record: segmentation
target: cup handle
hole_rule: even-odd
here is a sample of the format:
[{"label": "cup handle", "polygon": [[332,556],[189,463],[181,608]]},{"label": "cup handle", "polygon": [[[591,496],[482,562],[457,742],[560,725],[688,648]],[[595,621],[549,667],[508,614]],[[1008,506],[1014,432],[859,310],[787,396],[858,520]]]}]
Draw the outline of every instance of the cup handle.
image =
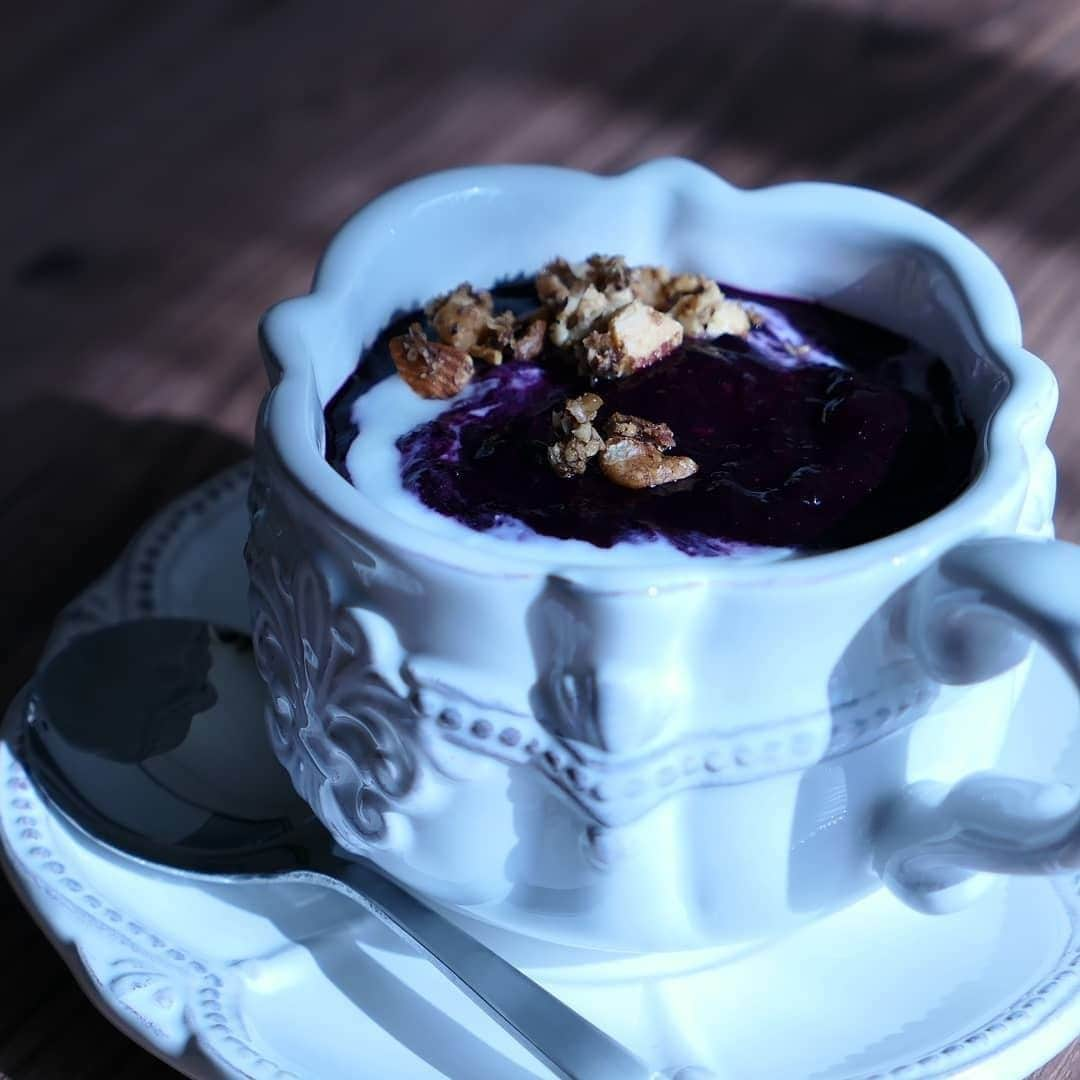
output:
[{"label": "cup handle", "polygon": [[[1044,874],[1080,869],[1080,790],[1060,784],[1042,784],[985,771],[968,777],[952,786],[926,780],[909,786],[880,816],[874,839],[874,866],[886,885],[909,906],[927,913],[947,913],[966,905],[989,884],[988,874]],[[966,542],[953,549],[914,582],[909,611],[909,639],[919,659],[938,682],[967,685],[1003,672],[1020,660],[1033,636],[1058,659],[1080,689],[1080,546],[1054,541],[1019,538],[996,538]]]}]

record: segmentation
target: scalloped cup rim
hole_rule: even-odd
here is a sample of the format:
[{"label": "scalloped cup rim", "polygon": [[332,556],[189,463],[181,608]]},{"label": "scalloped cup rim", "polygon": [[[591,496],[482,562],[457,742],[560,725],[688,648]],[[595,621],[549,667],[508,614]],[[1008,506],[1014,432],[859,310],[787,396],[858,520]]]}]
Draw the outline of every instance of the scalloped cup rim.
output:
[{"label": "scalloped cup rim", "polygon": [[[753,189],[738,188],[698,164],[681,158],[660,158],[610,177],[549,165],[497,165],[455,168],[408,181],[375,198],[340,227],[323,255],[310,293],[274,304],[260,320],[260,341],[277,378],[260,414],[271,448],[303,496],[347,531],[357,531],[386,546],[486,578],[562,576],[590,588],[623,592],[696,585],[711,581],[758,587],[807,584],[843,575],[871,572],[882,564],[919,564],[970,535],[1025,468],[1024,430],[1035,417],[1047,428],[1056,403],[1056,382],[1048,366],[1023,347],[1018,304],[1001,271],[973,241],[937,217],[901,199],[861,187],[822,182],[794,182]],[[564,561],[515,548],[508,542],[501,559],[419,530],[393,518],[330,467],[308,434],[315,371],[296,344],[298,331],[329,307],[345,303],[355,287],[357,256],[371,228],[384,228],[394,217],[433,200],[471,197],[521,181],[542,179],[544,174],[602,184],[648,183],[718,199],[750,200],[788,214],[793,206],[812,200],[815,214],[827,213],[852,225],[880,226],[886,219],[899,241],[934,252],[957,285],[982,345],[1009,378],[1008,393],[988,423],[981,469],[963,493],[940,511],[905,529],[854,547],[762,564],[721,557],[674,561],[664,565],[604,567]]]}]

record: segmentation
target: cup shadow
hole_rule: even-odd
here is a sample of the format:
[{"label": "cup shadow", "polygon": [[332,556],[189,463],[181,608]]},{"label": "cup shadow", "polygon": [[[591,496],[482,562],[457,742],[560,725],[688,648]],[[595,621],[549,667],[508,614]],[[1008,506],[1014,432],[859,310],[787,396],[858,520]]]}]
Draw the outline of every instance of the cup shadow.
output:
[{"label": "cup shadow", "polygon": [[57,613],[116,559],[141,524],[176,497],[250,453],[242,442],[204,425],[159,417],[132,419],[112,414],[99,406],[59,395],[37,397],[0,414],[0,425],[11,452],[0,455],[0,593],[6,598],[0,616],[0,653],[8,661],[0,667],[0,699],[9,700],[30,674]]}]

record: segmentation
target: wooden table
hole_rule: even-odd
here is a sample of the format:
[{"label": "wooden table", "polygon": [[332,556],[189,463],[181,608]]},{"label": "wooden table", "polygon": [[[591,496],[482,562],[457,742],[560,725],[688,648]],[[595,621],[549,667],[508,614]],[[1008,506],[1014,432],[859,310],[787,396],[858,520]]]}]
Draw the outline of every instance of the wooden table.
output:
[{"label": "wooden table", "polygon": [[[29,672],[56,611],[116,556],[138,523],[193,483],[245,455],[263,379],[253,333],[258,316],[273,300],[306,290],[316,257],[337,222],[385,186],[432,168],[477,161],[555,161],[608,172],[663,153],[694,156],[744,186],[807,176],[872,185],[917,200],[972,234],[1001,263],[1021,298],[1029,346],[1053,365],[1062,385],[1062,411],[1052,439],[1060,464],[1060,534],[1080,540],[1080,8],[1069,0],[713,0],[667,6],[635,0],[527,4],[394,2],[320,6],[265,0],[162,5],[126,0],[5,5],[0,15],[2,150],[0,340],[3,344],[0,567],[0,696],[6,701]],[[0,883],[0,1072],[18,1080],[42,1077],[141,1078],[171,1074],[100,1019],[7,889]],[[1080,1044],[1037,1075],[1052,1080],[1080,1075]]]}]

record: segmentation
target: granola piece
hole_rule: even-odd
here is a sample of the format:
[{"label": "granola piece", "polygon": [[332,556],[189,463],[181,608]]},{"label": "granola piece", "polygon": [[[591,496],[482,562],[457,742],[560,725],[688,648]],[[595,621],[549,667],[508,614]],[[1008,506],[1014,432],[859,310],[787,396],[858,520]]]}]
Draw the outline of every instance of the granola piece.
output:
[{"label": "granola piece", "polygon": [[512,311],[505,311],[497,316],[492,316],[488,318],[486,333],[482,335],[481,341],[505,350],[513,346],[517,321]]},{"label": "granola piece", "polygon": [[552,468],[561,478],[568,479],[584,474],[589,460],[603,449],[603,442],[597,434],[592,440],[585,442],[572,439],[556,442],[548,447],[548,459]]},{"label": "granola piece", "polygon": [[539,299],[548,306],[558,306],[566,300],[572,291],[579,290],[587,283],[584,278],[584,269],[581,264],[574,265],[562,258],[556,258],[544,267],[536,277],[535,286]]},{"label": "granola piece", "polygon": [[474,365],[472,357],[462,349],[427,339],[419,323],[412,323],[407,334],[390,338],[389,351],[401,378],[421,397],[432,399],[443,399],[452,397],[463,389],[473,377]]},{"label": "granola piece", "polygon": [[475,290],[468,282],[464,282],[451,292],[436,298],[428,304],[425,310],[440,341],[455,348],[470,351],[476,344],[485,344],[493,309],[493,298],[489,292]]},{"label": "granola piece", "polygon": [[530,361],[535,359],[542,353],[548,328],[547,320],[540,318],[536,318],[531,321],[527,322],[520,328],[514,339],[512,347],[513,359],[517,361]]},{"label": "granola piece", "polygon": [[687,336],[698,338],[715,338],[727,333],[745,337],[751,327],[750,318],[742,305],[725,297],[715,282],[711,282],[699,292],[684,295],[671,307],[669,314],[681,324]]},{"label": "granola piece", "polygon": [[675,439],[669,426],[662,422],[654,422],[635,416],[615,412],[609,417],[604,426],[604,434],[608,439],[631,438],[642,440],[650,443],[662,450],[669,450],[675,447]]},{"label": "granola piece", "polygon": [[555,346],[566,347],[578,343],[603,321],[634,298],[630,287],[631,271],[623,257],[593,254],[583,263],[571,263],[561,258],[554,259],[537,276],[535,285],[539,297],[551,313],[550,338]]},{"label": "granola piece", "polygon": [[501,349],[493,346],[488,346],[474,345],[469,351],[469,355],[473,358],[493,366],[497,366],[502,364],[504,357]]},{"label": "granola piece", "polygon": [[674,319],[636,299],[613,314],[605,331],[593,331],[584,338],[585,353],[583,363],[586,370],[601,378],[620,378],[647,367],[664,358],[682,343],[684,328]]},{"label": "granola piece", "polygon": [[474,359],[483,361],[494,366],[502,363],[506,352],[514,346],[516,322],[513,312],[507,311],[497,316],[493,314],[493,298],[489,292],[476,290],[466,281],[450,293],[437,298],[427,305],[426,312],[439,338],[443,343],[468,352]]},{"label": "granola piece", "polygon": [[690,457],[673,455],[668,457],[653,443],[641,439],[620,437],[608,441],[599,456],[599,463],[602,472],[607,479],[623,487],[634,489],[650,488],[685,479],[695,474],[699,467]]},{"label": "granola piece", "polygon": [[552,416],[552,422],[556,433],[566,436],[570,435],[581,425],[590,424],[596,417],[603,404],[603,399],[595,393],[587,392],[579,397],[567,399],[561,409],[554,409]]},{"label": "granola piece", "polygon": [[554,259],[536,277],[536,287],[538,296],[551,313],[550,338],[553,344],[563,348],[576,344],[634,298],[631,288],[632,272],[623,257],[594,254],[582,263],[571,263],[561,258]]},{"label": "granola piece", "polygon": [[489,315],[476,343],[468,348],[470,356],[496,367],[502,363],[506,352],[511,349],[514,343],[516,320],[514,314],[509,310],[497,316]]},{"label": "granola piece", "polygon": [[710,284],[716,284],[711,279],[703,275],[692,273],[681,273],[669,278],[666,289],[667,302],[669,306],[673,304],[682,296],[700,292]]},{"label": "granola piece", "polygon": [[545,266],[536,277],[535,284],[538,296],[545,305],[558,308],[573,294],[583,292],[586,286],[591,285],[606,296],[612,305],[621,306],[633,298],[630,289],[632,272],[624,257],[593,254],[585,262],[573,263],[558,257]]},{"label": "granola piece", "polygon": [[714,280],[697,274],[680,274],[669,281],[667,287],[668,313],[680,323],[689,337],[712,338],[727,334],[745,336],[751,328],[750,315],[740,303],[726,298]]},{"label": "granola piece", "polygon": [[613,310],[605,296],[593,284],[587,284],[583,288],[568,295],[563,302],[562,308],[557,313],[550,326],[550,337],[553,344],[560,347],[567,347],[584,339],[593,329],[596,324],[610,315]]},{"label": "granola piece", "polygon": [[595,254],[586,259],[586,279],[609,297],[630,289],[632,273],[623,256],[609,256]]},{"label": "granola piece", "polygon": [[661,310],[669,306],[668,288],[671,277],[670,271],[664,266],[640,266],[633,269],[631,273],[630,285],[633,296],[649,306]]},{"label": "granola piece", "polygon": [[590,459],[602,451],[605,443],[592,424],[603,401],[597,394],[587,393],[579,397],[568,399],[561,409],[555,409],[552,414],[552,424],[558,439],[548,449],[548,460],[555,472],[564,479],[584,474]]},{"label": "granola piece", "polygon": [[594,254],[587,261],[587,276],[591,284],[603,294],[606,301],[608,314],[612,313],[630,303],[635,298],[631,286],[631,271],[622,256],[606,256]]}]

